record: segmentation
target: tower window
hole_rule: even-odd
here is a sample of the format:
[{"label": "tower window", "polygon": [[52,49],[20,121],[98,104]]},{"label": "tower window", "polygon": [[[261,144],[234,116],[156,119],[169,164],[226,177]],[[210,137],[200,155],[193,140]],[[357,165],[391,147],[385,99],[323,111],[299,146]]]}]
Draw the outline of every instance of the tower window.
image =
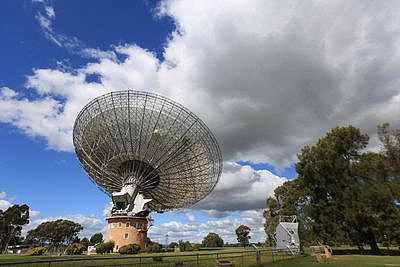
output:
[{"label": "tower window", "polygon": [[129,227],[129,223],[127,221],[126,226],[127,229]]},{"label": "tower window", "polygon": [[118,228],[122,228],[122,223],[120,223],[122,222],[118,223]]},{"label": "tower window", "polygon": [[128,233],[125,233],[124,238],[127,239],[128,239],[129,235]]}]

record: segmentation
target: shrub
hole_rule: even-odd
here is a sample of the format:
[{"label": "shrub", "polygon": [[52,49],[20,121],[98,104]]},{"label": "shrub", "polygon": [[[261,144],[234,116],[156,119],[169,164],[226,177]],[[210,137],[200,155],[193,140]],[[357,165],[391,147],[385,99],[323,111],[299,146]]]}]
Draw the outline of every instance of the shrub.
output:
[{"label": "shrub", "polygon": [[137,244],[129,244],[124,246],[123,246],[119,248],[119,253],[122,254],[136,254],[140,251],[141,247]]},{"label": "shrub", "polygon": [[36,256],[43,255],[46,251],[47,249],[44,247],[34,247],[36,248],[31,248],[27,253],[28,256]]},{"label": "shrub", "polygon": [[67,247],[65,254],[70,255],[81,255],[86,249],[84,245],[80,243],[74,243]]},{"label": "shrub", "polygon": [[95,246],[96,250],[96,253],[101,254],[107,253],[111,253],[113,250],[115,243],[113,241],[109,241],[111,242],[100,243]]},{"label": "shrub", "polygon": [[161,251],[161,246],[157,243],[153,242],[149,244],[148,244],[145,250],[145,252],[150,253],[157,253]]},{"label": "shrub", "polygon": [[191,244],[191,248],[193,251],[197,251],[200,250],[201,246],[202,245],[198,244],[193,243]]},{"label": "shrub", "polygon": [[193,251],[192,244],[188,241],[179,240],[179,248],[181,252],[186,251]]}]

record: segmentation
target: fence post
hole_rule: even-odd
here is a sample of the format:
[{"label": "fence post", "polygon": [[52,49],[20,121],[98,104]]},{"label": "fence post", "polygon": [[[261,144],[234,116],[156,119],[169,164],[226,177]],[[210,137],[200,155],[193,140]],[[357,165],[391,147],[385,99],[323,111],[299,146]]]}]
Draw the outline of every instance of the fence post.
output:
[{"label": "fence post", "polygon": [[242,262],[241,260],[241,266],[243,267],[244,265],[244,252],[240,253],[242,254],[242,260],[241,258]]},{"label": "fence post", "polygon": [[47,262],[49,263],[48,266],[51,267],[51,261]]},{"label": "fence post", "polygon": [[272,262],[274,262],[274,249],[271,250],[272,258]]},{"label": "fence post", "polygon": [[197,253],[197,267],[199,266],[199,253]]}]

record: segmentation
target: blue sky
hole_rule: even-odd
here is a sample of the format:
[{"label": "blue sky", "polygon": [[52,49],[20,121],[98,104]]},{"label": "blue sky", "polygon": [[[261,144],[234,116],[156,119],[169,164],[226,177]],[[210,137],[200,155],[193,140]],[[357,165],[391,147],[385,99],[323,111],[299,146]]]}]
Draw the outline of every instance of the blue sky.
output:
[{"label": "blue sky", "polygon": [[[54,69],[65,68],[69,69],[80,68],[94,60],[84,55],[78,50],[89,48],[107,51],[118,45],[134,44],[151,52],[162,62],[165,44],[175,28],[174,20],[167,16],[157,16],[158,1],[124,1],[111,5],[109,1],[84,1],[80,2],[60,1],[1,1],[0,6],[0,35],[4,36],[0,51],[2,73],[0,81],[0,87],[10,88],[32,102],[38,98],[38,93],[26,87],[27,77],[33,74],[33,69]],[[65,217],[80,215],[102,220],[104,209],[110,201],[87,177],[76,158],[73,152],[49,148],[45,137],[29,133],[3,121],[0,130],[0,148],[1,191],[5,193],[4,200],[10,203],[26,203],[34,210],[31,228],[43,220],[68,215]],[[183,210],[156,216],[155,225],[176,221],[180,223],[193,225],[218,219],[196,210]],[[40,16],[46,17],[51,23],[53,34],[66,43],[61,45],[54,42],[40,23]],[[274,166],[265,164],[254,165],[255,170],[266,169],[275,172]],[[240,218],[234,211],[232,214],[225,213],[223,218],[230,220]],[[293,168],[286,168],[284,174],[293,177]],[[97,78],[95,74],[85,78],[94,83]],[[62,97],[53,96],[62,103],[64,101]],[[240,162],[241,165],[251,165],[252,162]],[[98,231],[99,221],[96,221],[94,229]],[[122,61],[124,55],[119,55]],[[73,46],[67,43],[74,42]]]},{"label": "blue sky", "polygon": [[33,211],[29,230],[45,220],[60,218],[72,219],[85,225],[84,236],[104,229],[103,211],[109,206],[109,198],[92,184],[77,161],[72,146],[72,126],[77,114],[86,103],[95,97],[110,91],[125,89],[145,90],[161,94],[181,103],[202,118],[218,138],[223,155],[224,168],[219,184],[209,196],[191,208],[155,215],[155,224],[148,235],[163,243],[167,232],[171,242],[180,239],[199,241],[210,231],[218,232],[227,242],[235,242],[234,228],[243,223],[251,227],[254,241],[264,241],[262,211],[265,207],[265,199],[283,182],[296,176],[294,168],[297,156],[303,146],[312,144],[333,126],[353,124],[371,136],[370,150],[377,150],[376,125],[386,121],[394,127],[400,127],[397,115],[400,110],[399,49],[400,37],[399,4],[395,1],[360,3],[341,1],[330,3],[314,1],[284,3],[280,1],[174,1],[77,1],[0,1],[0,209],[14,203],[28,203]]}]

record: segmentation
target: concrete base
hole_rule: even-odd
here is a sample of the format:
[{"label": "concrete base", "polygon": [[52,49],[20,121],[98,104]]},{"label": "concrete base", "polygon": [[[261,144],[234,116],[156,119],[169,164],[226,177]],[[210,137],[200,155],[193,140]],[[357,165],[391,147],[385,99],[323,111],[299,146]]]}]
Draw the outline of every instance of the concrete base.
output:
[{"label": "concrete base", "polygon": [[105,242],[111,241],[115,242],[114,252],[118,252],[119,248],[125,245],[135,243],[141,246],[141,252],[146,248],[147,242],[147,236],[148,222],[146,217],[133,216],[123,215],[114,215],[116,216],[107,217],[106,219],[108,223],[106,235]]}]

